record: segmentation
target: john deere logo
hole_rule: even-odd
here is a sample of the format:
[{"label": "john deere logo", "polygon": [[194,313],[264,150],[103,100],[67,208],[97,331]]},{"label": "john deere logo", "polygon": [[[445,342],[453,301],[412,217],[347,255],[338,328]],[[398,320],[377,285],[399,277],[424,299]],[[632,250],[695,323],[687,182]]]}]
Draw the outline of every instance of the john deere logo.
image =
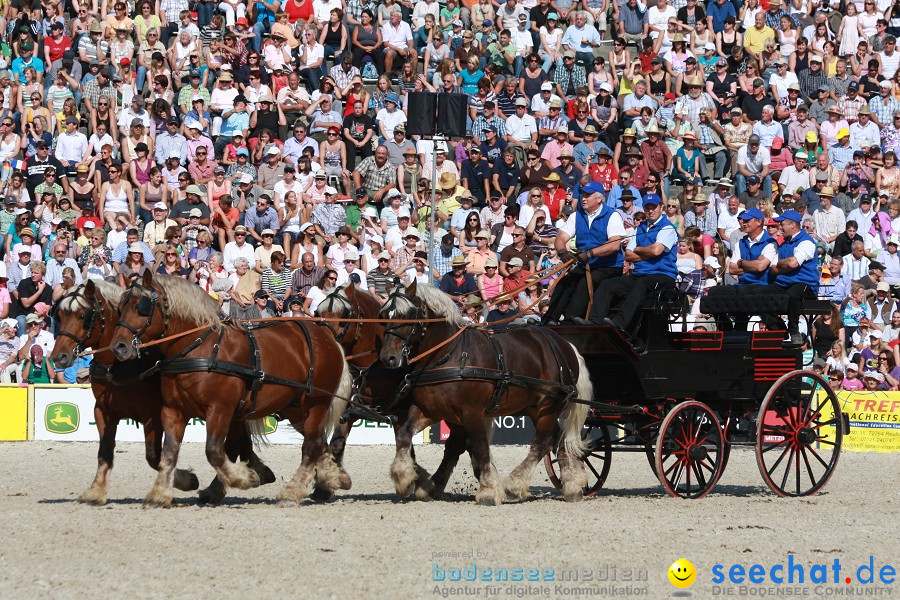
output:
[{"label": "john deere logo", "polygon": [[79,426],[79,410],[77,405],[70,403],[58,402],[47,406],[45,414],[45,427],[50,432],[58,434],[68,434],[76,431]]},{"label": "john deere logo", "polygon": [[267,416],[264,420],[264,431],[265,435],[269,435],[273,434],[277,431],[278,423],[274,416]]}]

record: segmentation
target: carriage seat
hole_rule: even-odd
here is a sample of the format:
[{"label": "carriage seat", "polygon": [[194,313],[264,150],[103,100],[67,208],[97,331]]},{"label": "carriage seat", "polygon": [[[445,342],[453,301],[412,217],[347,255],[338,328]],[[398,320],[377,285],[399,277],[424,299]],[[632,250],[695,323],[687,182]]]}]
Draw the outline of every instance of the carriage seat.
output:
[{"label": "carriage seat", "polygon": [[[705,296],[700,301],[700,313],[712,315],[739,314],[755,315],[764,313],[783,314],[787,312],[788,302],[788,295],[777,294],[768,294],[740,295],[742,294]],[[831,313],[831,302],[827,300],[808,299],[803,301],[801,313],[808,315],[824,315]]]}]

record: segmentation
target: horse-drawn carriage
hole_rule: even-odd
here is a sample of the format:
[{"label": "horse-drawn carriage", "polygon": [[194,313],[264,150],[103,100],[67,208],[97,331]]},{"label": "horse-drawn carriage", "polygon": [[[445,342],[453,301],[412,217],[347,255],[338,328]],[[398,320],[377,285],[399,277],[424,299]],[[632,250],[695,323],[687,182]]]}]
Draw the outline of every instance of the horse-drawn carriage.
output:
[{"label": "horse-drawn carriage", "polygon": [[[841,412],[836,395],[821,376],[802,370],[802,353],[798,348],[783,348],[784,331],[720,331],[692,330],[687,318],[687,304],[684,295],[672,289],[646,301],[634,344],[615,328],[607,326],[553,327],[583,354],[595,387],[584,435],[590,440],[590,451],[584,458],[590,480],[584,495],[595,495],[607,480],[613,452],[626,451],[644,453],[666,491],[675,497],[701,498],[713,488],[727,464],[733,446],[754,446],[759,469],[765,483],[780,496],[802,496],[814,494],[824,486],[837,466],[843,435],[849,432],[849,423]],[[747,296],[704,296],[699,311],[717,317],[744,317],[759,313],[784,314],[787,310],[787,296]],[[805,301],[803,311],[807,318],[830,311],[827,301]],[[547,455],[546,466],[552,482],[558,485],[555,457]]]},{"label": "horse-drawn carriage", "polygon": [[[556,457],[546,459],[549,473],[568,501],[596,493],[605,482],[613,450],[644,451],[668,494],[689,498],[704,497],[716,483],[735,445],[753,445],[764,481],[780,495],[802,496],[817,492],[833,473],[847,427],[834,394],[821,377],[801,369],[801,352],[782,348],[782,331],[688,331],[686,297],[671,291],[648,300],[634,344],[613,327],[515,327],[499,335],[465,322],[454,302],[431,286],[398,287],[383,307],[365,291],[340,290],[325,303],[324,322],[283,319],[251,326],[218,320],[218,306],[197,286],[148,272],[126,292],[107,298],[90,282],[72,292],[59,311],[63,334],[54,349],[55,360],[68,361],[89,344],[109,360],[129,361],[151,346],[161,357],[154,367],[135,378],[122,379],[129,386],[150,386],[159,395],[148,423],[158,422],[167,437],[160,453],[160,436],[148,437],[148,462],[160,472],[146,503],[156,506],[170,506],[173,486],[196,489],[196,480],[179,482],[175,467],[186,418],[197,416],[207,420],[207,456],[218,477],[203,496],[211,502],[221,498],[227,487],[246,489],[275,479],[253,452],[245,422],[277,411],[304,434],[303,461],[277,499],[293,503],[307,496],[312,483],[326,496],[351,484],[341,465],[343,441],[325,443],[347,405],[394,422],[398,450],[390,470],[397,494],[432,500],[441,494],[460,455],[468,450],[481,486],[475,500],[489,504],[526,497],[533,469],[552,450]],[[527,413],[537,432],[525,459],[500,486],[490,459],[488,417]],[[112,420],[101,446],[97,479],[83,500],[104,503],[118,409],[134,387],[122,388],[97,408]],[[431,476],[414,459],[412,436],[442,419],[452,428],[440,468]],[[700,306],[708,314],[784,313],[787,298],[756,295],[751,306],[734,297]],[[812,303],[806,312],[823,310]]]}]

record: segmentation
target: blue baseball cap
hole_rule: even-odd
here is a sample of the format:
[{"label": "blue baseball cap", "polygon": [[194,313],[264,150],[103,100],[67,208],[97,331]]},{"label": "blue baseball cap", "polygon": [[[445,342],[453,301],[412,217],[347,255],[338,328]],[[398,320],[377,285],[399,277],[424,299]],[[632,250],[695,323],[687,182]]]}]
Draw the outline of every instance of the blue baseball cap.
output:
[{"label": "blue baseball cap", "polygon": [[751,208],[743,211],[738,215],[738,219],[742,220],[758,219],[764,222],[765,218],[761,210],[757,208]]},{"label": "blue baseball cap", "polygon": [[249,156],[249,152],[248,149],[242,147],[237,150],[236,155],[238,156],[242,155],[246,156]]},{"label": "blue baseball cap", "polygon": [[651,193],[644,196],[642,200],[644,206],[651,205],[659,205],[663,203],[659,195]]},{"label": "blue baseball cap", "polygon": [[581,187],[582,195],[589,195],[594,193],[598,193],[605,194],[605,189],[603,185],[598,182],[591,181]]},{"label": "blue baseball cap", "polygon": [[781,222],[785,220],[790,220],[795,222],[799,224],[803,220],[801,215],[797,211],[793,210],[787,210],[779,216],[773,219],[777,222]]}]

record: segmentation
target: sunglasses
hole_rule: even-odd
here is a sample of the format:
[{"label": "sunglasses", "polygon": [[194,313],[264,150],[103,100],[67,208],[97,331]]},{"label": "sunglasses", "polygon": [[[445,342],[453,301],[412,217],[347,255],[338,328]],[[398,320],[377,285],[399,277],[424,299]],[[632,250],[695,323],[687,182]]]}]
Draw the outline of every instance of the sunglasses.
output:
[{"label": "sunglasses", "polygon": [[325,279],[329,281],[336,281],[337,278],[335,277],[329,277]]}]

